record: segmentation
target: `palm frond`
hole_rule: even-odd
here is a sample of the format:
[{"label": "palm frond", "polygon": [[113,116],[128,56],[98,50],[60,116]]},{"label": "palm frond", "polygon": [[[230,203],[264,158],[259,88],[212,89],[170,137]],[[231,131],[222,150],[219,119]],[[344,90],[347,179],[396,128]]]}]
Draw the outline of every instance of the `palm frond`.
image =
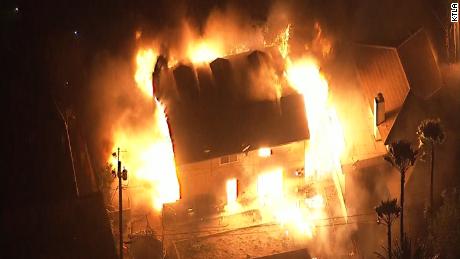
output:
[{"label": "palm frond", "polygon": [[382,250],[384,250],[384,254],[382,254],[378,252],[375,251],[374,253],[377,257],[378,258],[384,259],[388,258],[386,256],[388,253],[388,248],[387,248],[383,246],[381,246]]},{"label": "palm frond", "polygon": [[406,171],[409,167],[414,165],[419,155],[419,150],[413,148],[410,142],[406,140],[399,140],[392,143],[387,146],[388,152],[384,157],[385,160],[389,162],[400,171]]},{"label": "palm frond", "polygon": [[445,141],[446,137],[446,134],[443,126],[440,119],[438,118],[434,118],[436,119],[426,119],[421,122],[417,129],[416,133],[418,137],[421,144],[432,144],[441,144]]}]

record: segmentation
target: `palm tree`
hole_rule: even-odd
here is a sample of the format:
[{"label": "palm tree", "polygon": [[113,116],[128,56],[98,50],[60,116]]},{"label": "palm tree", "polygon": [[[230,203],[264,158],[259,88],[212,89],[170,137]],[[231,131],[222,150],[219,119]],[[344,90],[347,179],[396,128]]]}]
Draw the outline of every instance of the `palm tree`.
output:
[{"label": "palm tree", "polygon": [[377,214],[377,220],[378,224],[383,224],[387,226],[388,250],[388,258],[392,259],[391,234],[391,229],[393,221],[400,215],[401,209],[402,208],[397,205],[397,199],[389,200],[385,201],[381,201],[381,204],[375,208],[375,210]]},{"label": "palm tree", "polygon": [[405,174],[409,167],[413,166],[416,160],[418,153],[419,152],[411,147],[411,143],[405,140],[400,140],[395,142],[394,142],[387,146],[388,152],[384,157],[384,159],[392,164],[400,172],[401,180],[401,185],[400,202],[401,206],[400,229],[400,233],[401,247],[404,234],[404,226],[403,222],[404,216],[404,192],[405,178]]},{"label": "palm tree", "polygon": [[430,184],[430,202],[429,206],[431,211],[433,207],[433,203],[434,195],[433,197],[434,179],[434,171],[435,163],[434,165],[435,157],[435,146],[444,142],[446,137],[445,132],[441,123],[440,118],[436,119],[427,119],[422,121],[417,130],[417,134],[419,141],[419,143],[421,150],[425,150],[431,154]]}]

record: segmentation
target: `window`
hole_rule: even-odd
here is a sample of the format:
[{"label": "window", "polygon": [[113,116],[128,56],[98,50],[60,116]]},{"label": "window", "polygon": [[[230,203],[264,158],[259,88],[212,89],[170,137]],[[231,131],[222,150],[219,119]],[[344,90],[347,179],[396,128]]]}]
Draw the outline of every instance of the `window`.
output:
[{"label": "window", "polygon": [[237,162],[238,160],[238,158],[236,154],[234,155],[230,155],[224,156],[220,158],[220,162],[221,166],[222,164],[226,164],[234,162]]},{"label": "window", "polygon": [[236,202],[237,201],[238,189],[238,182],[236,178],[232,178],[232,179],[227,180],[226,185],[227,200],[227,204],[231,204]]},{"label": "window", "polygon": [[260,149],[259,147],[258,153],[259,157],[268,157],[272,155],[272,150],[270,148],[266,147],[261,147]]},{"label": "window", "polygon": [[263,173],[258,176],[257,183],[257,193],[262,206],[272,204],[272,202],[278,202],[282,200],[283,194],[283,172],[282,168],[276,168],[276,169],[269,171]]}]

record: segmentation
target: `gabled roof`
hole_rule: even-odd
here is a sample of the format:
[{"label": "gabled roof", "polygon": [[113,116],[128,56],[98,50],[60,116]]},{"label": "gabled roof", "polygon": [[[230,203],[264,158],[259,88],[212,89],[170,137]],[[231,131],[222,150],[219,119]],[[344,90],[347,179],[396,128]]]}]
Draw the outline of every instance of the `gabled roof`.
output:
[{"label": "gabled roof", "polygon": [[258,51],[248,52],[225,58],[218,58],[210,63],[194,67],[190,64],[181,64],[171,69],[163,69],[160,73],[160,79],[154,88],[155,95],[165,104],[177,164],[189,163],[231,154],[240,153],[246,148],[250,149],[256,149],[262,146],[275,146],[309,138],[303,96],[293,92],[283,91],[288,95],[280,97],[277,94],[274,79],[264,77],[268,75],[281,77],[282,70],[276,67],[277,56],[267,50],[266,52]]},{"label": "gabled roof", "polygon": [[398,46],[397,50],[405,73],[413,94],[420,98],[425,99],[431,97],[434,93],[440,89],[443,84],[440,71],[437,65],[432,46],[427,35],[424,30],[419,30]]},{"label": "gabled roof", "polygon": [[297,250],[281,253],[265,256],[261,257],[257,257],[257,259],[310,259],[311,257],[307,249],[301,249]]},{"label": "gabled roof", "polygon": [[355,59],[357,70],[357,75],[367,99],[372,109],[375,96],[379,93],[382,93],[385,99],[386,120],[378,126],[380,134],[385,144],[388,144],[392,131],[397,127],[403,127],[404,121],[398,120],[398,116],[403,109],[416,109],[406,107],[409,106],[417,105],[416,99],[425,99],[429,98],[440,89],[443,83],[441,77],[430,42],[424,30],[420,30],[396,47],[388,47],[373,45],[356,45],[355,54]]},{"label": "gabled roof", "polygon": [[396,48],[367,45],[359,45],[357,55],[355,58],[357,69],[358,78],[372,110],[375,96],[379,93],[382,93],[385,99],[386,120],[378,127],[383,140],[385,140],[394,124],[395,120],[401,109],[404,101],[409,92],[410,88],[397,52]]}]

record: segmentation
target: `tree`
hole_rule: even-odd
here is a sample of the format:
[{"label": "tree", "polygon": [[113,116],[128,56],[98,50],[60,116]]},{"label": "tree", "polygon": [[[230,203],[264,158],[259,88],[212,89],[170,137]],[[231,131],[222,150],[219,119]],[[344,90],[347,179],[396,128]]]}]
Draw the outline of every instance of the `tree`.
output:
[{"label": "tree", "polygon": [[110,198],[112,187],[113,182],[116,177],[115,173],[114,172],[114,165],[112,165],[109,161],[102,166],[100,166],[100,170],[99,168],[97,175],[98,185],[99,190],[103,195],[106,205],[110,204]]},{"label": "tree", "polygon": [[379,224],[383,224],[387,226],[387,230],[388,248],[387,247],[388,254],[388,258],[392,259],[391,234],[391,229],[393,221],[400,215],[401,209],[402,208],[397,205],[397,199],[389,200],[385,201],[381,201],[381,204],[375,208],[375,210],[377,214],[377,221]]},{"label": "tree", "polygon": [[[417,240],[413,243],[411,239],[405,234],[401,241],[402,242],[395,242],[395,249],[388,251],[390,258],[401,259],[438,259],[438,256],[433,256],[431,251],[429,247],[426,243],[421,240]],[[384,259],[385,257],[377,252],[376,254],[379,258]]]},{"label": "tree", "polygon": [[442,125],[440,119],[427,119],[422,121],[417,130],[417,134],[419,141],[420,148],[426,153],[430,153],[431,162],[430,175],[430,202],[429,204],[430,212],[433,208],[433,202],[434,198],[433,194],[434,184],[434,179],[435,157],[435,146],[441,144],[445,141],[446,136]]},{"label": "tree", "polygon": [[403,247],[404,225],[403,226],[404,212],[404,192],[405,178],[405,174],[409,167],[413,166],[416,160],[419,152],[411,147],[411,143],[405,140],[400,140],[395,142],[394,142],[387,146],[388,152],[384,157],[384,159],[393,165],[400,172],[401,180],[401,187],[400,202],[401,206],[400,225],[400,233],[401,247]]},{"label": "tree", "polygon": [[443,205],[439,209],[434,218],[432,230],[434,251],[441,256],[439,258],[460,258],[460,194],[459,189],[456,188],[444,191],[442,195],[443,199]]}]

